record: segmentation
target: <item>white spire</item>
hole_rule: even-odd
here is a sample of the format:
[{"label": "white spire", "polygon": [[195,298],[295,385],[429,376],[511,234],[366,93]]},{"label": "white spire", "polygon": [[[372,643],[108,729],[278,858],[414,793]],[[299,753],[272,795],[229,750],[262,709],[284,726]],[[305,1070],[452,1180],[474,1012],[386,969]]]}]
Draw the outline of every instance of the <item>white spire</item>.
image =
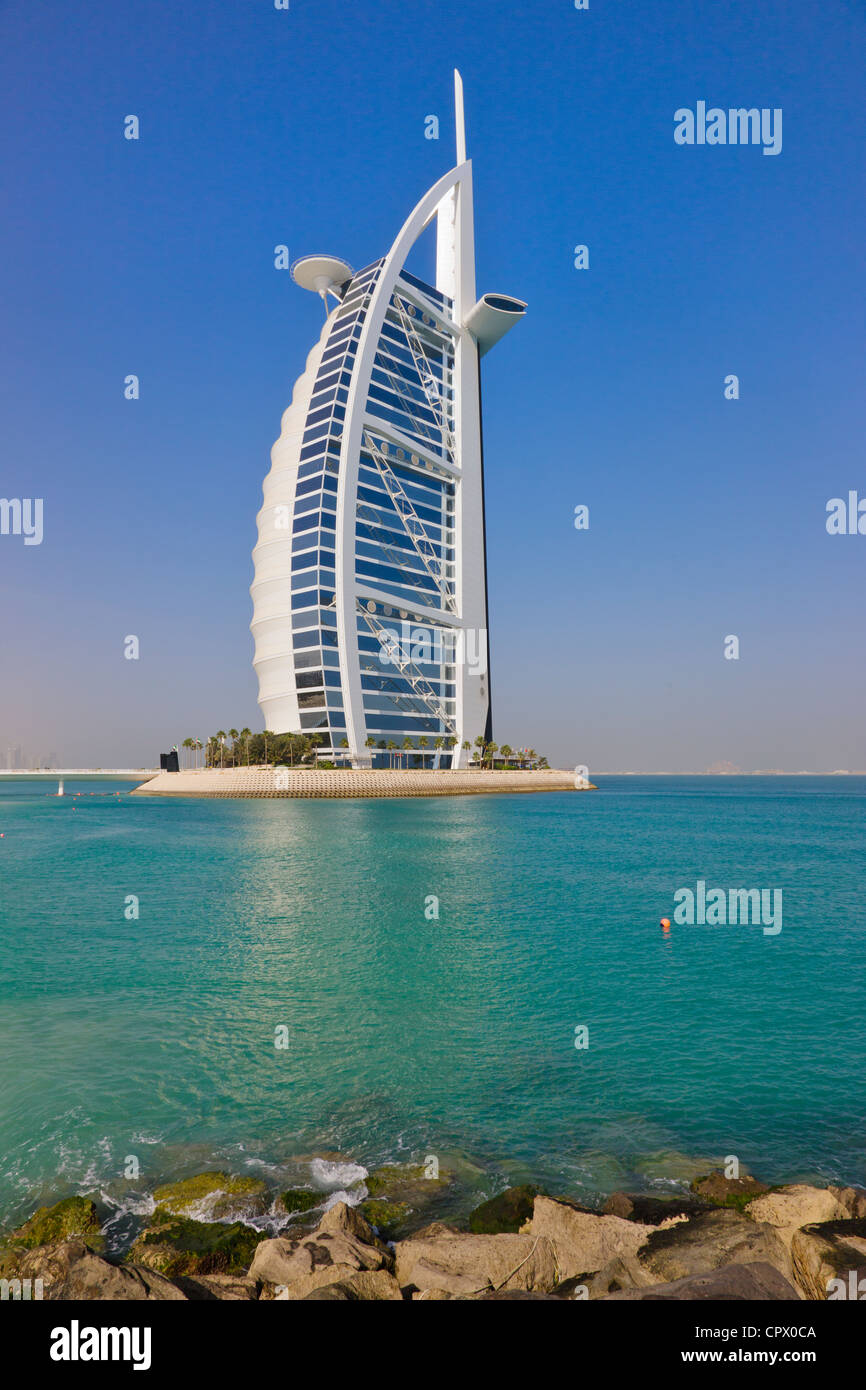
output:
[{"label": "white spire", "polygon": [[457,165],[464,163],[467,157],[464,107],[463,84],[460,72],[455,67],[454,74],[455,99],[456,141],[456,159]]}]

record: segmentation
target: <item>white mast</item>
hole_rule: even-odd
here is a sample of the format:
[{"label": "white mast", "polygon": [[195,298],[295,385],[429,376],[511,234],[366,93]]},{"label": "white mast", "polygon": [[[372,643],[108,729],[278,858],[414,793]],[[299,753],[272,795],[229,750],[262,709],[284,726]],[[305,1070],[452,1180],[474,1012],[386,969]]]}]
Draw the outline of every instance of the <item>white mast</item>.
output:
[{"label": "white mast", "polygon": [[456,161],[458,166],[467,160],[463,88],[462,77],[458,69],[454,69],[456,136]]}]

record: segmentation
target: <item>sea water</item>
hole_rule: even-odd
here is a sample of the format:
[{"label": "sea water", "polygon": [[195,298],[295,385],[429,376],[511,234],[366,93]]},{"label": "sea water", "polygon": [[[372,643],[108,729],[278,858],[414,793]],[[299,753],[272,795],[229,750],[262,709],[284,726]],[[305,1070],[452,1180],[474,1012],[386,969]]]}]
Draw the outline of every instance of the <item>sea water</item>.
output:
[{"label": "sea water", "polygon": [[[607,777],[594,792],[388,800],[208,800],[129,797],[130,783],[67,778],[64,798],[43,778],[0,782],[0,1225],[8,1226],[68,1192],[101,1193],[122,1214],[148,1212],[156,1184],[214,1167],[339,1192],[376,1164],[436,1157],[461,1174],[471,1202],[517,1180],[593,1202],[616,1187],[674,1189],[729,1156],[765,1180],[866,1181],[866,925],[862,889],[865,777]],[[676,924],[674,893],[701,882],[710,888],[782,891],[782,931],[768,936],[758,924]]]}]

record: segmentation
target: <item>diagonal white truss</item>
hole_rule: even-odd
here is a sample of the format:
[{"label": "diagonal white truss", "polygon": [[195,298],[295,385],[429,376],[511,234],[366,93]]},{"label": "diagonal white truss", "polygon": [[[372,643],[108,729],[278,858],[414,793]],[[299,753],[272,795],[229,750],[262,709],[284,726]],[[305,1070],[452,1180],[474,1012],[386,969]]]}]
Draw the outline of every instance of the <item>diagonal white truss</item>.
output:
[{"label": "diagonal white truss", "polygon": [[413,504],[369,431],[365,427],[364,432],[365,444],[375,463],[383,484],[426,571],[433,581],[445,607],[452,612],[456,611],[456,603],[452,588],[445,576],[443,562],[424,549],[424,545],[433,548],[433,544]]},{"label": "diagonal white truss", "polygon": [[[358,524],[368,539],[379,547],[382,552],[395,567],[407,574],[407,577],[412,577],[412,571],[406,569],[407,553],[398,550],[381,539],[381,532],[382,520],[372,504],[359,503],[357,511]],[[373,557],[363,557],[369,560]]]},{"label": "diagonal white truss", "polygon": [[[441,439],[436,439],[434,431],[428,422],[422,419],[415,413],[417,407],[420,403],[407,393],[405,388],[409,383],[386,365],[381,352],[378,352],[373,369],[380,371],[389,379],[392,391],[405,403],[407,414],[411,420],[414,429],[422,439],[436,449],[441,445]],[[372,382],[372,386],[379,383]]]},{"label": "diagonal white truss", "polygon": [[394,292],[391,302],[397,311],[425,396],[441,430],[445,446],[450,456],[454,457],[454,437],[448,422],[448,411],[422,342],[408,313],[407,304]]},{"label": "diagonal white truss", "polygon": [[448,730],[451,734],[456,735],[456,722],[453,716],[448,714],[445,706],[426,677],[421,674],[417,667],[400,648],[396,650],[385,641],[391,631],[382,624],[376,616],[368,611],[359,597],[356,601],[357,611],[363,618],[372,635],[379,641],[381,648],[388,651],[389,661],[410,684],[415,695],[426,707]]}]

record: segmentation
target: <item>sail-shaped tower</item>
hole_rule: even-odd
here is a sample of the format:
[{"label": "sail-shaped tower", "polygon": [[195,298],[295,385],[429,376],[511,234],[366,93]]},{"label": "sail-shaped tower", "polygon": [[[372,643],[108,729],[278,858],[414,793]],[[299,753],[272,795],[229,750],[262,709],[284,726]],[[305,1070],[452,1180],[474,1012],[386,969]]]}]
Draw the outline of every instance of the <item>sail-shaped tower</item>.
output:
[{"label": "sail-shaped tower", "polygon": [[[465,766],[470,755],[463,746],[491,733],[479,358],[525,314],[525,303],[503,294],[475,295],[472,165],[466,156],[462,82],[455,71],[457,162],[417,203],[386,256],[357,272],[333,256],[306,256],[291,268],[297,283],[322,295],[327,318],[293,392],[264,482],[251,589],[256,672],[265,727],[275,732],[315,732],[329,757],[359,766],[391,764],[396,747],[416,765]],[[435,221],[436,285],[427,284],[404,268],[409,252],[426,228]]]}]

